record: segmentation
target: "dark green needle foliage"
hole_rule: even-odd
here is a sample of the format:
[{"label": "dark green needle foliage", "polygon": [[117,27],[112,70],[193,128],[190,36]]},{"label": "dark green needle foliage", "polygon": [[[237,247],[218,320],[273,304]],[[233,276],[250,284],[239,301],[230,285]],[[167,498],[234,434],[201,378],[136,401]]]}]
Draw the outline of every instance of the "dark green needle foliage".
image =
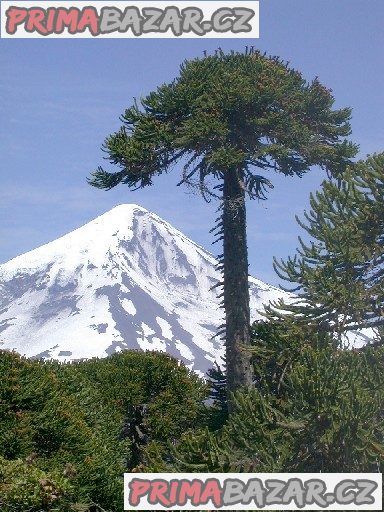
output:
[{"label": "dark green needle foliage", "polygon": [[239,391],[233,396],[234,411],[221,429],[212,431],[202,429],[185,435],[175,450],[171,467],[178,471],[326,472],[382,472],[384,465],[384,417],[383,412],[384,386],[384,351],[382,347],[368,348],[361,350],[341,350],[331,345],[332,338],[323,333],[318,336],[315,331],[300,330],[298,326],[289,320],[271,323],[261,322],[254,325],[252,331],[252,348],[256,385],[251,391]]},{"label": "dark green needle foliage", "polygon": [[218,52],[214,55],[185,62],[181,65],[179,77],[169,84],[165,84],[126,110],[121,118],[123,125],[120,130],[107,138],[104,147],[110,162],[121,167],[121,172],[107,172],[100,168],[92,176],[90,183],[98,188],[110,189],[121,182],[135,188],[151,185],[154,176],[170,169],[171,164],[183,156],[191,157],[184,165],[183,181],[187,181],[196,173],[203,187],[205,177],[211,174],[221,180],[225,171],[239,166],[243,168],[248,192],[258,197],[263,187],[271,185],[268,180],[251,172],[253,168],[277,170],[287,175],[302,174],[312,165],[320,165],[334,174],[341,172],[356,150],[355,145],[339,139],[350,134],[350,109],[332,110],[334,100],[331,93],[316,79],[309,83],[298,72],[276,57],[268,57],[255,51],[243,54]]},{"label": "dark green needle foliage", "polygon": [[[341,180],[326,180],[319,191],[311,195],[311,211],[304,213],[305,221],[297,221],[310,237],[310,242],[306,243],[300,239],[300,246],[295,255],[282,262],[275,261],[275,268],[280,277],[295,284],[300,297],[293,306],[280,304],[279,308],[295,313],[297,319],[303,318],[305,322],[311,321],[326,330],[341,332],[359,327],[384,326],[384,154],[375,154],[349,168]],[[268,308],[269,315],[275,316],[274,308]]]},{"label": "dark green needle foliage", "polygon": [[201,423],[202,403],[207,394],[206,387],[197,376],[166,354],[129,351],[106,358],[65,364],[24,359],[15,353],[0,351],[0,508],[2,512],[119,512],[123,510],[123,491],[122,480],[124,471],[143,469],[154,456],[166,459],[168,445],[189,429],[198,427]]},{"label": "dark green needle foliage", "polygon": [[302,75],[277,57],[269,57],[251,48],[244,53],[225,53],[220,50],[213,55],[183,62],[179,74],[171,83],[162,85],[126,110],[121,118],[122,128],[105,139],[104,149],[107,159],[118,168],[111,172],[100,168],[92,174],[89,183],[96,187],[108,190],[121,183],[133,189],[151,185],[154,177],[170,170],[178,163],[181,183],[197,187],[206,200],[215,197],[220,200],[218,224],[214,230],[218,240],[223,242],[223,253],[219,267],[223,274],[223,305],[226,317],[223,333],[226,344],[227,384],[229,392],[252,383],[250,355],[245,349],[249,344],[249,327],[250,323],[245,198],[265,199],[268,189],[272,187],[271,175],[276,172],[289,176],[301,176],[313,166],[318,165],[332,175],[339,176],[356,153],[356,146],[344,139],[350,134],[350,109],[333,109],[333,94],[316,79],[308,83]]},{"label": "dark green needle foliage", "polygon": [[[118,512],[123,510],[122,477],[123,471],[158,472],[165,471],[344,472],[382,472],[384,460],[384,419],[383,415],[384,365],[384,348],[377,347],[356,351],[343,351],[334,347],[328,334],[317,335],[315,330],[303,331],[291,319],[272,323],[260,322],[252,327],[252,359],[256,384],[252,390],[239,390],[232,396],[233,410],[227,421],[223,417],[221,425],[212,422],[212,406],[204,401],[208,391],[199,378],[166,354],[144,353],[129,351],[106,358],[67,364],[26,360],[14,353],[0,352],[0,505],[3,512]],[[220,402],[223,398],[220,392],[215,398]]]}]

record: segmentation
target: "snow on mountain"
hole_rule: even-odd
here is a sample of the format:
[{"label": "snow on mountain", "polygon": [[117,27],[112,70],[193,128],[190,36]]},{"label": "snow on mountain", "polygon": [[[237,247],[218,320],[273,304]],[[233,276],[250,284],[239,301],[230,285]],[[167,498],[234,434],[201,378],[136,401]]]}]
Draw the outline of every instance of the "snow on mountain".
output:
[{"label": "snow on mountain", "polygon": [[[0,348],[13,349],[26,356],[69,360],[103,356],[126,349],[163,350],[184,361],[189,367],[204,374],[215,360],[220,363],[224,351],[221,341],[212,337],[223,320],[223,312],[219,307],[215,292],[209,290],[221,278],[215,268],[216,260],[212,255],[156,215],[139,206],[130,204],[118,206],[78,229],[54,241],[15,258],[0,266]],[[288,294],[255,278],[249,277],[252,321],[259,316],[257,312],[261,305],[282,296],[288,298]]]}]

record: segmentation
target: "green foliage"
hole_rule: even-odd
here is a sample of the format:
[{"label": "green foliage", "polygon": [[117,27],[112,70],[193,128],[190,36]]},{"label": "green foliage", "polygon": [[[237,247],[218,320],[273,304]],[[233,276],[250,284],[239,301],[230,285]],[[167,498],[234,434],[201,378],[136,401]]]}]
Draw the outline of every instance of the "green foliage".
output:
[{"label": "green foliage", "polygon": [[66,387],[69,367],[55,363],[43,363],[22,358],[15,353],[0,352],[0,367],[2,378],[0,389],[0,402],[3,413],[0,421],[1,455],[10,460],[19,459],[30,460],[32,464],[42,471],[63,473],[67,467],[73,467],[73,485],[76,490],[74,497],[79,501],[86,501],[91,497],[95,502],[102,503],[118,504],[121,490],[121,474],[123,470],[123,456],[127,449],[126,443],[116,441],[119,425],[118,416],[111,406],[100,400],[100,396],[92,386],[82,387],[87,384],[84,379],[78,379],[75,371],[71,374],[72,380],[71,385],[77,389],[72,391]]},{"label": "green foliage", "polygon": [[[300,292],[299,299],[292,305],[277,304],[277,309],[293,312],[297,317],[339,332],[359,327],[384,325],[384,153],[371,156],[348,169],[341,180],[324,181],[321,190],[311,195],[311,211],[304,214],[305,222],[298,221],[301,227],[309,234],[311,241],[308,245],[300,239],[300,247],[294,257],[290,257],[286,262],[275,262],[275,268],[281,278],[297,284],[296,291]],[[268,314],[272,317],[276,317],[276,307],[268,308]]]},{"label": "green foliage", "polygon": [[[364,472],[375,471],[384,464],[384,426],[382,406],[384,396],[383,391],[383,350],[360,352],[354,351],[346,352],[329,349],[316,350],[312,349],[304,351],[300,362],[296,364],[288,382],[287,394],[290,398],[290,414],[304,423],[304,428],[297,431],[293,437],[292,453],[287,463],[287,468],[292,471]],[[380,368],[380,372],[373,372],[369,361],[371,357],[375,362],[375,366]]]},{"label": "green foliage", "polygon": [[284,388],[286,379],[292,369],[293,365],[299,358],[304,348],[308,346],[316,348],[326,347],[333,344],[333,340],[328,333],[320,333],[310,326],[304,326],[297,323],[294,318],[289,315],[278,320],[270,321],[259,321],[254,323],[251,327],[251,336],[252,344],[251,349],[254,372],[255,387],[263,391],[264,390],[271,393],[275,396],[279,396]]},{"label": "green foliage", "polygon": [[[179,363],[165,354],[126,352],[103,359],[64,364],[28,360],[10,352],[0,352],[0,370],[3,377],[0,388],[0,507],[6,512],[71,512],[117,512],[122,509],[122,475],[124,471],[295,472],[367,472],[382,471],[384,467],[384,347],[350,351],[337,349],[329,335],[316,333],[313,329],[303,330],[290,318],[273,323],[259,322],[252,326],[252,356],[255,373],[255,388],[246,392],[237,392],[233,397],[234,410],[228,419],[217,415],[216,405],[201,405],[207,394],[206,385]],[[223,374],[217,368],[213,375],[221,381]],[[220,403],[220,386],[215,400]]]},{"label": "green foliage", "polygon": [[61,474],[47,473],[28,463],[19,459],[13,460],[7,460],[0,456],[0,505],[2,512],[14,512],[18,511],[29,512],[37,512],[41,510],[50,510],[71,511],[70,504],[73,498],[73,489],[69,481]]},{"label": "green foliage", "polygon": [[367,472],[382,471],[384,464],[384,419],[383,410],[384,388],[384,349],[379,347],[353,351],[336,349],[331,339],[324,334],[319,335],[312,331],[303,331],[289,319],[274,323],[259,322],[253,326],[253,357],[255,369],[255,388],[249,391],[237,392],[233,398],[235,409],[221,429],[213,432],[208,429],[186,434],[175,449],[174,457],[171,467],[178,471],[186,470],[195,471],[318,472]]},{"label": "green foliage", "polygon": [[202,380],[198,378],[196,374],[188,370],[184,365],[165,353],[133,351],[126,351],[101,360],[95,359],[79,363],[79,370],[98,390],[107,402],[111,404],[126,415],[131,406],[146,404],[145,425],[150,437],[161,441],[169,440],[177,437],[197,421],[201,412],[201,403],[207,392]]},{"label": "green foliage", "polygon": [[211,405],[207,410],[207,421],[209,428],[215,430],[222,427],[228,418],[227,382],[225,371],[215,362],[215,366],[208,370],[207,375],[207,381],[210,388],[210,393],[209,397],[211,401]]},{"label": "green foliage", "polygon": [[[95,359],[67,364],[29,360],[15,353],[3,351],[0,355],[0,371],[2,378],[0,389],[0,456],[4,462],[0,482],[5,492],[1,510],[60,511],[75,510],[116,512],[122,509],[122,476],[125,471],[134,470],[138,464],[141,469],[154,458],[165,457],[168,443],[189,429],[202,423],[203,401],[207,394],[207,388],[199,378],[174,359],[165,354],[128,351],[103,359]],[[144,438],[139,439],[132,433],[144,432]],[[133,413],[141,407],[145,412],[141,416]],[[15,477],[20,472],[20,483]]]},{"label": "green foliage", "polygon": [[217,51],[215,54],[187,61],[181,65],[179,76],[169,84],[164,84],[127,109],[121,118],[123,125],[119,131],[106,138],[104,148],[110,162],[121,169],[115,172],[108,172],[100,168],[94,173],[88,183],[99,188],[109,189],[121,183],[133,188],[151,185],[153,177],[169,170],[175,162],[180,161],[184,164],[182,182],[191,184],[194,176],[198,176],[198,185],[203,195],[212,193],[207,190],[205,181],[208,176],[221,179],[227,170],[239,168],[244,172],[243,183],[250,197],[264,198],[266,190],[273,185],[268,178],[253,172],[253,168],[300,176],[312,166],[317,165],[336,175],[343,171],[346,165],[356,153],[357,147],[344,139],[350,132],[350,108],[332,110],[334,99],[330,91],[316,79],[309,83],[299,73],[277,57],[268,57],[255,50],[242,53]]}]

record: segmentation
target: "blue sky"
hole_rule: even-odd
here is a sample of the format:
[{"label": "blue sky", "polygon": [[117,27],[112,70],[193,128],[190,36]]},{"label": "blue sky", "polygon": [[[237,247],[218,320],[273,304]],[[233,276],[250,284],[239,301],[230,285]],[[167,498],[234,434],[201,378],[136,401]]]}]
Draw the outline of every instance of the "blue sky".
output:
[{"label": "blue sky", "polygon": [[[215,217],[215,204],[205,204],[201,198],[176,185],[178,173],[158,177],[153,186],[141,191],[131,192],[123,186],[107,192],[92,188],[85,182],[89,173],[105,161],[100,148],[105,137],[119,127],[119,115],[137,98],[176,76],[181,62],[217,48],[241,50],[251,41],[243,39],[159,40],[89,40],[24,40],[0,39],[0,263],[69,232],[118,204],[133,202],[152,210],[210,251],[212,238],[209,232]],[[384,0],[260,0],[260,38],[250,42],[258,48],[287,60],[309,80],[318,75],[321,82],[333,90],[338,107],[353,107],[352,139],[360,145],[360,156],[384,150],[384,68],[383,63],[384,33],[382,26],[384,15]],[[308,204],[309,193],[317,188],[325,176],[316,168],[302,178],[286,178],[270,175],[275,187],[265,202],[248,202],[248,228],[250,273],[270,283],[280,283],[272,268],[272,256],[285,257],[294,252],[300,230],[294,219]]]}]

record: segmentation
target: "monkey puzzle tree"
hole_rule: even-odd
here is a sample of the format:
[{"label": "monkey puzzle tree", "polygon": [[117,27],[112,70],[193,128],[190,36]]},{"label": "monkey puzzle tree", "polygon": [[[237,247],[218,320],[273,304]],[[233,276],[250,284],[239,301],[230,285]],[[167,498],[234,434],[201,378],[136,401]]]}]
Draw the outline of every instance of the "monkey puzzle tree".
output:
[{"label": "monkey puzzle tree", "polygon": [[304,213],[304,222],[297,219],[299,224],[310,236],[310,242],[306,243],[299,237],[300,246],[293,257],[289,257],[286,261],[274,261],[275,270],[282,279],[296,284],[295,291],[301,292],[297,300],[290,305],[279,303],[267,308],[267,313],[272,317],[286,311],[294,314],[297,319],[320,326],[325,330],[330,330],[341,333],[347,330],[368,327],[384,327],[384,153],[372,155],[364,161],[360,161],[344,173],[341,180],[332,179],[324,181],[319,191],[311,195],[309,212]]},{"label": "monkey puzzle tree", "polygon": [[225,53],[220,50],[213,55],[184,62],[181,66],[179,76],[170,83],[162,85],[126,110],[121,119],[123,124],[119,131],[106,138],[104,145],[109,161],[120,168],[115,172],[108,172],[99,167],[91,176],[89,183],[96,187],[108,190],[121,183],[131,188],[140,188],[152,184],[153,177],[167,171],[178,161],[181,166],[181,183],[197,185],[206,201],[213,196],[220,198],[220,215],[216,233],[223,242],[223,253],[220,267],[223,272],[223,303],[225,311],[225,329],[227,380],[227,389],[230,393],[240,386],[250,386],[253,380],[248,350],[250,322],[245,197],[265,199],[267,189],[273,186],[266,175],[260,173],[274,171],[289,176],[302,176],[312,165],[318,165],[334,175],[342,173],[346,165],[356,152],[356,147],[344,139],[350,132],[350,109],[332,110],[334,99],[331,93],[316,79],[309,83],[298,72],[276,57],[270,57],[249,49],[244,53]]}]

